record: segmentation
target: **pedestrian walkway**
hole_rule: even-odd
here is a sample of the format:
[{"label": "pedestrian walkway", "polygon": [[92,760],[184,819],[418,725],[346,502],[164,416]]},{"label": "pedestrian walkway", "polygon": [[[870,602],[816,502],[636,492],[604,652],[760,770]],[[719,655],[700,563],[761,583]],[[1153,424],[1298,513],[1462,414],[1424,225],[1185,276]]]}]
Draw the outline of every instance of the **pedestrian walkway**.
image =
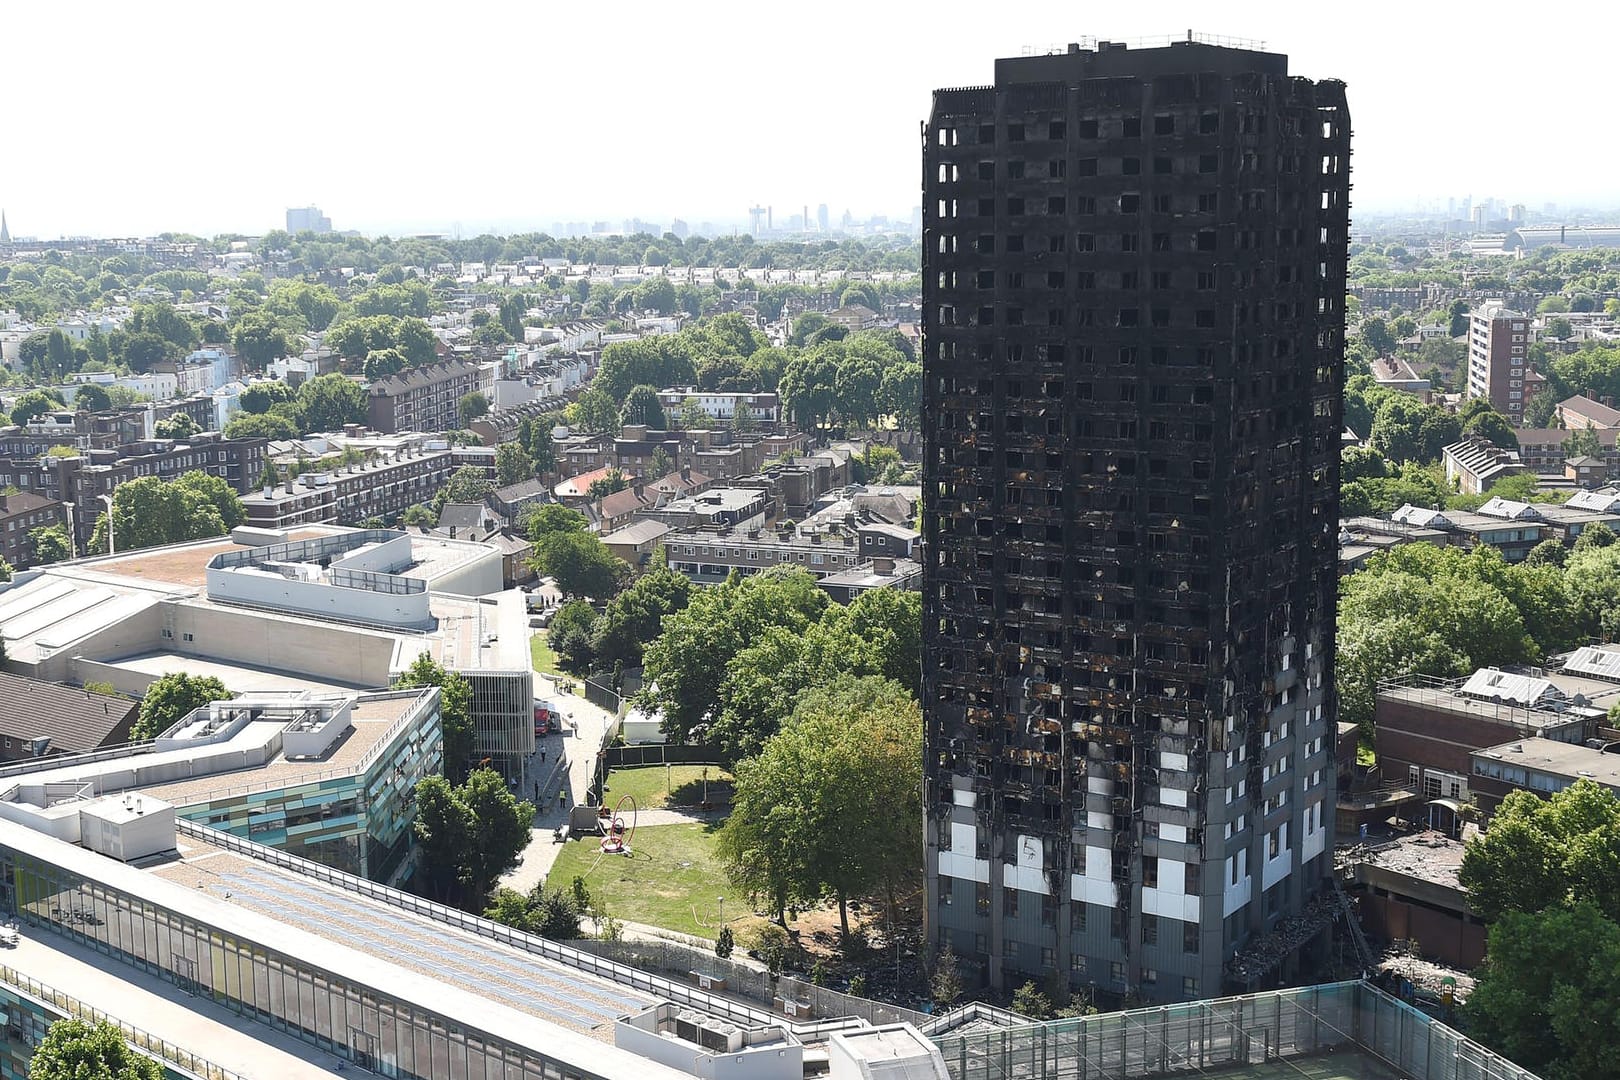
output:
[{"label": "pedestrian walkway", "polygon": [[[500,880],[499,884],[525,893],[545,879],[563,846],[554,841],[555,830],[568,819],[570,809],[581,800],[591,781],[597,757],[616,722],[615,716],[580,697],[558,691],[554,677],[535,673],[536,696],[558,703],[564,712],[564,728],[538,740],[536,753],[526,763],[522,783],[518,790],[520,797],[535,802],[537,810],[531,830],[531,837],[518,866]],[[547,760],[539,761],[542,749]]]}]

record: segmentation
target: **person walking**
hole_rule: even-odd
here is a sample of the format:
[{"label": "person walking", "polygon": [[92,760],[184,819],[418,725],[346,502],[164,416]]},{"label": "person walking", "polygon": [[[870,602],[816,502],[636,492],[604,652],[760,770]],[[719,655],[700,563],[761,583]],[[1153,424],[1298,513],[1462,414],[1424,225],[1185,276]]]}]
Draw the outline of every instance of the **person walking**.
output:
[{"label": "person walking", "polygon": [[559,789],[559,808],[561,809],[566,808],[566,789]]}]

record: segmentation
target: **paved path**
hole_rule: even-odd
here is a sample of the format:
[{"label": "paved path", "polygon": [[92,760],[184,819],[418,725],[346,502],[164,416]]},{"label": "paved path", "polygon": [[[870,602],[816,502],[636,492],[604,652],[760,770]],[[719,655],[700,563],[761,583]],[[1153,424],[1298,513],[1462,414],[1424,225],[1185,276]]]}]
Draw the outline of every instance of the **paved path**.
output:
[{"label": "paved path", "polygon": [[579,696],[558,691],[554,677],[535,673],[536,696],[560,705],[571,726],[538,740],[536,753],[526,764],[519,796],[537,802],[537,811],[529,842],[518,867],[501,879],[500,884],[524,892],[543,881],[563,846],[554,842],[554,830],[567,819],[568,809],[583,799],[593,773],[597,753],[603,748],[607,735],[616,718]]}]

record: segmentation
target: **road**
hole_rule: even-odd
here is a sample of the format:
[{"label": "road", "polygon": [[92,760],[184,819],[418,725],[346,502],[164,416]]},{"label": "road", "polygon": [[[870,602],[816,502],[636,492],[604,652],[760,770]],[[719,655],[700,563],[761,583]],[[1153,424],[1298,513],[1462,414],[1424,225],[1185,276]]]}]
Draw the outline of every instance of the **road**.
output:
[{"label": "road", "polygon": [[524,892],[543,881],[562,847],[553,841],[554,830],[567,819],[568,809],[583,799],[591,779],[595,759],[615,721],[614,716],[578,696],[558,691],[554,677],[535,673],[536,696],[560,705],[570,725],[537,741],[536,753],[527,761],[520,795],[536,802],[537,812],[529,843],[518,867],[501,879],[500,884]]}]

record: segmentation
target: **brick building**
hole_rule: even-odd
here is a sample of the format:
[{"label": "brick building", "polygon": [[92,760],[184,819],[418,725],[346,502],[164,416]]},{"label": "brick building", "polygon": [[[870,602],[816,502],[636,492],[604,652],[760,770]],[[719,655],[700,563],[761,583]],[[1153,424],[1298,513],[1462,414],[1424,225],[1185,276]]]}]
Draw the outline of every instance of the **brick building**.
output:
[{"label": "brick building", "polygon": [[65,510],[60,502],[37,494],[0,492],[0,555],[13,569],[24,569],[33,564],[33,546],[28,534],[35,529],[65,523]]},{"label": "brick building", "polygon": [[482,367],[453,360],[444,360],[403,371],[371,383],[368,392],[368,423],[371,428],[386,434],[408,431],[441,432],[463,428],[458,404],[465,394],[487,390],[487,373]]}]

